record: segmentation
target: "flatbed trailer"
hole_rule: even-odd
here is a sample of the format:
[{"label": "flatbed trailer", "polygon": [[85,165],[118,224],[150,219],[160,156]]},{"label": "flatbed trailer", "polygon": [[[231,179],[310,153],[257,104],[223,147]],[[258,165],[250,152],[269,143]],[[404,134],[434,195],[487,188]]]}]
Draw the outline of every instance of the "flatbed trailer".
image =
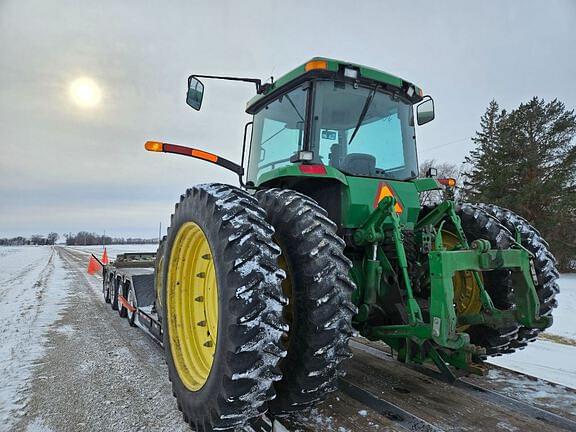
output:
[{"label": "flatbed trailer", "polygon": [[[482,430],[497,427],[489,422],[490,414],[499,408],[499,426],[511,424],[531,431],[564,430],[576,430],[576,391],[556,385],[543,382],[544,389],[554,389],[557,406],[553,408],[512,398],[501,388],[494,389],[490,379],[487,386],[477,384],[487,381],[461,378],[455,382],[443,383],[444,378],[428,368],[408,366],[394,361],[387,347],[380,343],[370,342],[360,337],[349,341],[358,365],[351,361],[345,363],[346,376],[340,379],[339,391],[310,415],[273,419],[266,415],[254,420],[242,430],[249,432],[275,432],[293,430],[313,431],[330,430],[370,430],[379,425],[395,430],[416,430],[433,431],[456,430]],[[117,256],[111,264],[103,265],[103,295],[106,302],[133,326],[141,329],[162,347],[162,324],[155,308],[155,273],[156,253],[125,253]],[[421,407],[421,399],[413,400],[416,393],[426,397],[436,405],[439,411]],[[438,407],[444,403],[451,403],[455,412],[447,417]],[[469,404],[478,408],[478,414],[471,416]],[[326,424],[314,418],[319,415],[328,419]],[[356,424],[354,418],[360,413],[361,422]],[[530,394],[520,383],[518,390]],[[459,427],[453,424],[460,413]],[[501,417],[503,412],[510,413],[505,419]],[[523,375],[518,373],[504,371],[501,373]],[[513,377],[505,381],[514,382]],[[506,412],[499,407],[506,407]]]},{"label": "flatbed trailer", "polygon": [[113,309],[118,311],[120,316],[128,318],[131,325],[141,328],[158,343],[162,345],[162,327],[155,308],[155,286],[154,281],[155,275],[154,268],[156,253],[127,253],[118,255],[116,259],[112,264],[103,266],[103,290],[104,300],[111,305]]}]

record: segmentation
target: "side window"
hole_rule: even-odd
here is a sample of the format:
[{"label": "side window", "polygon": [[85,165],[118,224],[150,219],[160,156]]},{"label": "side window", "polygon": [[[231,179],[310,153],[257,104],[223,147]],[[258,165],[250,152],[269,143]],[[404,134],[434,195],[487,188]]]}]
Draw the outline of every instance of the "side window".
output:
[{"label": "side window", "polygon": [[304,135],[307,89],[301,86],[287,94],[281,96],[257,113],[254,117],[253,133],[248,166],[248,180],[255,182],[264,173],[290,164],[290,158],[302,147]]}]

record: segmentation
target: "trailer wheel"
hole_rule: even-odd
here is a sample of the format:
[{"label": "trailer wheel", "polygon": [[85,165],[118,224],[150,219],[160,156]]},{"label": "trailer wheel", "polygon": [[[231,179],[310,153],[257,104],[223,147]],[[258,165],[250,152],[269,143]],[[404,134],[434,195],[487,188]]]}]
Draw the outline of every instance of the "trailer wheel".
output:
[{"label": "trailer wheel", "polygon": [[113,283],[113,277],[111,274],[108,279],[104,282],[103,294],[105,303],[111,303],[111,286]]},{"label": "trailer wheel", "polygon": [[275,385],[278,395],[270,404],[270,410],[277,414],[297,411],[324,400],[329,392],[336,390],[338,377],[341,373],[341,362],[352,355],[347,343],[352,333],[352,317],[357,311],[350,298],[355,287],[349,276],[351,262],[344,255],[344,242],[336,233],[336,224],[328,218],[326,211],[310,198],[295,191],[283,189],[270,189],[257,192],[256,197],[267,213],[269,221],[276,231],[274,238],[282,249],[281,262],[287,274],[283,288],[290,301],[284,311],[285,317],[290,326],[290,332],[284,342],[289,354],[279,364],[284,377]]},{"label": "trailer wheel", "polygon": [[167,235],[163,266],[162,298],[165,354],[174,393],[185,420],[198,432],[218,430],[236,430],[252,418],[259,416],[266,410],[266,403],[275,397],[273,382],[282,378],[276,366],[285,353],[279,339],[288,329],[282,317],[282,307],[287,301],[280,291],[284,273],[278,266],[279,249],[272,240],[273,230],[265,220],[265,214],[254,198],[236,187],[220,184],[207,184],[190,188],[176,206]]},{"label": "trailer wheel", "polygon": [[113,282],[113,292],[111,302],[111,307],[112,309],[117,311],[119,308],[119,301],[118,299],[121,282],[119,278],[115,278]]},{"label": "trailer wheel", "polygon": [[[127,316],[127,310],[124,306],[120,301],[118,297],[117,299],[117,304],[119,316],[122,318],[126,318]],[[121,295],[126,299],[127,296],[126,283],[119,281],[118,294],[118,296]]]},{"label": "trailer wheel", "polygon": [[[132,284],[129,284],[127,299],[128,303],[134,308],[136,309],[137,307],[137,303],[134,289]],[[133,311],[127,310],[127,316],[130,326],[134,327],[136,326],[135,321],[136,316],[137,312],[136,310]]]}]

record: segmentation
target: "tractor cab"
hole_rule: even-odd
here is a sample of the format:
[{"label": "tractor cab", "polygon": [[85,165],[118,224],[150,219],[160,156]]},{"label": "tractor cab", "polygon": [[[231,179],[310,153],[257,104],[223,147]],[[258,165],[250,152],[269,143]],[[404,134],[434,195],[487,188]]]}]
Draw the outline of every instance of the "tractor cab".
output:
[{"label": "tractor cab", "polygon": [[[292,189],[311,197],[327,210],[331,218],[344,228],[353,229],[361,225],[385,194],[393,194],[397,199],[403,223],[414,226],[420,210],[419,191],[439,188],[439,184],[432,180],[427,183],[419,179],[414,125],[422,125],[434,119],[434,104],[432,98],[423,95],[422,90],[410,82],[378,70],[355,64],[324,58],[314,58],[274,81],[263,85],[259,79],[202,75],[189,76],[187,99],[188,105],[197,110],[201,108],[204,86],[198,78],[210,78],[249,82],[256,85],[256,96],[248,102],[246,112],[253,116],[253,121],[246,124],[242,161],[238,164],[199,150],[158,143],[156,151],[175,152],[205,159],[237,172],[242,186],[248,189],[261,189],[275,187]],[[251,125],[250,139],[246,138]]]},{"label": "tractor cab", "polygon": [[254,115],[252,135],[247,166],[247,181],[256,186],[276,178],[290,175],[290,171],[282,168],[298,165],[303,173],[324,172],[321,167],[311,168],[306,166],[322,166],[336,170],[343,175],[395,180],[408,180],[417,177],[418,173],[415,133],[415,115],[413,107],[417,103],[416,123],[423,124],[432,120],[434,116],[432,98],[422,98],[422,91],[412,84],[382,72],[356,65],[326,59],[316,58],[294,70],[271,85],[263,95],[259,95],[249,102],[247,112]]}]

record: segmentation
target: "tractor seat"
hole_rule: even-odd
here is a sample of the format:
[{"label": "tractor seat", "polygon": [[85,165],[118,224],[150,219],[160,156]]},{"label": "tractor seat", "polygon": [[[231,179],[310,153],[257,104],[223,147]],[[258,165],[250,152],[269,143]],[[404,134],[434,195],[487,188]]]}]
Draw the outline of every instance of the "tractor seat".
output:
[{"label": "tractor seat", "polygon": [[372,155],[360,153],[351,153],[346,156],[342,162],[342,170],[347,173],[368,176],[374,176],[376,169],[376,158]]}]

